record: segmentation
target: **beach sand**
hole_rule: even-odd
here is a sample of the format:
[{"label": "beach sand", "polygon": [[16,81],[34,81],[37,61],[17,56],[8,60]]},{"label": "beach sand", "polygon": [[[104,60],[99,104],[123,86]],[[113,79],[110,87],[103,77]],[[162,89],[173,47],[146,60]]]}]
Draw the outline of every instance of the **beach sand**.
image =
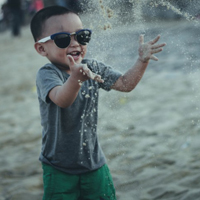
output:
[{"label": "beach sand", "polygon": [[[159,62],[151,61],[143,78],[135,90],[130,93],[110,92],[100,91],[99,114],[98,132],[101,145],[107,158],[114,181],[118,200],[200,200],[200,156],[199,152],[200,138],[200,119],[199,106],[200,88],[199,53],[200,45],[199,24],[182,20],[177,21],[159,21],[146,23],[141,26],[133,23],[117,25],[106,31],[99,29],[93,30],[93,38],[88,47],[88,56],[104,62],[123,72],[133,65],[137,58],[139,35],[145,28],[145,42],[161,34],[160,42],[168,43],[163,52],[157,54]],[[1,43],[0,50],[0,139],[0,200],[41,200],[43,192],[42,173],[41,165],[38,159],[41,146],[41,131],[39,110],[35,85],[35,77],[38,69],[48,61],[37,54],[33,47],[33,41],[28,27],[23,27],[21,38],[12,38],[9,31],[0,34]],[[85,15],[82,19],[88,19]]]}]

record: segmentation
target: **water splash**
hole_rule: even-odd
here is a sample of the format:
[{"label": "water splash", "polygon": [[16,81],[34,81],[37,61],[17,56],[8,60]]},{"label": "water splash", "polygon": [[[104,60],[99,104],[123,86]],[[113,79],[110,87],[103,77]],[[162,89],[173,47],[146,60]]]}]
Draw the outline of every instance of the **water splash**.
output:
[{"label": "water splash", "polygon": [[[105,30],[110,29],[114,26],[112,25],[119,24],[122,20],[122,24],[129,23],[133,21],[138,24],[141,28],[143,24],[146,20],[154,20],[155,18],[159,19],[158,11],[164,9],[163,15],[168,12],[172,12],[177,15],[189,21],[193,21],[199,23],[197,18],[198,10],[194,11],[193,7],[196,7],[200,6],[200,2],[196,1],[188,0],[185,6],[178,5],[179,1],[161,0],[129,0],[124,1],[120,0],[107,0],[109,1],[102,0],[98,0],[95,4],[96,9],[99,13],[98,20],[99,28]],[[189,11],[185,11],[187,7],[190,7]],[[156,13],[154,17],[153,13]],[[191,5],[195,5],[192,7]],[[96,11],[95,14],[96,16]]]},{"label": "water splash", "polygon": [[[182,16],[189,21],[195,21],[197,22],[196,18],[190,14],[186,12],[182,11],[181,10],[181,9],[176,7],[169,2],[170,1],[165,0],[162,0],[158,1],[151,1],[150,4],[152,7],[156,7],[156,8],[160,5],[167,8],[167,10],[171,10],[175,13],[181,16]],[[191,4],[191,0],[189,1]]]}]

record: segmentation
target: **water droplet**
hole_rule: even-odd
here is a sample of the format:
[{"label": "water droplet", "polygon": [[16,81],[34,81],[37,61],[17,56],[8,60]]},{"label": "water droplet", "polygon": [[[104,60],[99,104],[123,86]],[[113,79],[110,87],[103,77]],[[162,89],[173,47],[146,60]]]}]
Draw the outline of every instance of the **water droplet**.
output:
[{"label": "water droplet", "polygon": [[83,146],[86,146],[87,145],[84,141],[83,144]]}]

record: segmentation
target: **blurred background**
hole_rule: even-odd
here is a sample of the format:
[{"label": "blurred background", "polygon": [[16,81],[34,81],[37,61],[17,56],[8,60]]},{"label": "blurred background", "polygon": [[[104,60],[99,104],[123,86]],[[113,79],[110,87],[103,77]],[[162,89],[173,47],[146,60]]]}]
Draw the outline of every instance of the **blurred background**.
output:
[{"label": "blurred background", "polygon": [[38,159],[41,147],[41,132],[40,117],[35,80],[37,70],[49,61],[36,53],[34,46],[34,41],[31,35],[29,26],[32,16],[43,7],[53,5],[60,5],[68,7],[79,13],[85,27],[93,30],[92,39],[88,46],[87,57],[102,61],[123,73],[134,64],[138,57],[139,34],[144,34],[145,43],[160,34],[161,36],[159,43],[166,42],[167,46],[157,55],[159,62],[151,61],[144,76],[136,88],[130,93],[120,93],[115,91],[107,92],[100,90],[98,135],[114,180],[118,200],[199,200],[200,194],[200,156],[199,152],[200,142],[200,77],[200,0],[194,0],[47,0],[0,0],[0,108],[0,200],[42,200],[43,186],[41,165]]},{"label": "blurred background", "polygon": [[[101,4],[101,0],[91,1],[93,0],[0,0],[0,6],[1,10],[0,15],[0,32],[11,29],[14,36],[20,35],[20,27],[29,24],[31,18],[34,14],[45,6],[58,5],[70,8],[76,12],[81,13],[92,12],[96,12],[98,3]],[[188,13],[194,17],[199,17],[200,11],[198,4],[198,0],[190,0],[189,2],[186,0],[169,0],[167,1],[163,0],[159,1],[155,0],[144,0],[140,1],[136,0],[115,0],[113,1],[107,1],[106,4],[110,9],[114,9],[117,15],[122,19],[129,20],[131,15],[133,16],[134,14],[133,12],[137,7],[142,5],[143,18],[150,19],[154,18],[165,19],[179,19],[186,16]],[[152,9],[152,7],[156,7],[158,9]]]}]

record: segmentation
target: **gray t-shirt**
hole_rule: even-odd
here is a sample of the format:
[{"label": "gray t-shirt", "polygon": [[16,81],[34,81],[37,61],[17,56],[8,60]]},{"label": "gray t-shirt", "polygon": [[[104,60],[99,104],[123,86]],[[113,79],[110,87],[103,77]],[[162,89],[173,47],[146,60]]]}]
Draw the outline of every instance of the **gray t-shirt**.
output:
[{"label": "gray t-shirt", "polygon": [[99,74],[104,79],[104,83],[100,83],[90,80],[83,82],[77,97],[71,106],[64,108],[58,106],[49,99],[48,94],[53,87],[63,85],[70,75],[59,69],[54,64],[47,64],[40,69],[37,74],[36,83],[41,115],[41,124],[43,128],[42,135],[42,148],[39,160],[56,168],[67,173],[74,174],[79,174],[100,168],[101,166],[105,164],[106,160],[98,141],[97,132],[98,104],[99,88],[109,91],[111,87],[121,75],[121,73],[112,69],[112,68],[94,60],[85,60],[81,63],[86,63],[92,72]]}]

